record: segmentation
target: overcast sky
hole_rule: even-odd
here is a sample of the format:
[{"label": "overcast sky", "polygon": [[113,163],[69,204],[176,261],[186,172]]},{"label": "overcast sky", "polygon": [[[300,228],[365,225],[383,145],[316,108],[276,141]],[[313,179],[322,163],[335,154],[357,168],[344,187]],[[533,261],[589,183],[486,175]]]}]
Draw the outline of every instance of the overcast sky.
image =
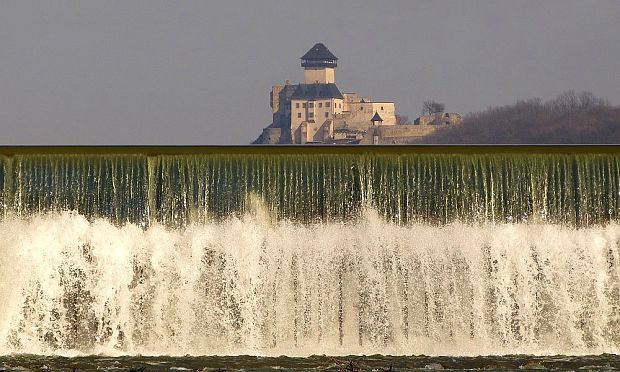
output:
[{"label": "overcast sky", "polygon": [[315,42],[323,42],[339,58],[336,81],[342,92],[357,92],[377,100],[394,100],[399,113],[416,118],[424,100],[433,99],[445,103],[448,110],[465,113],[533,97],[550,98],[566,90],[587,90],[620,105],[620,0],[346,0],[330,1],[326,0],[116,1],[60,1],[0,0],[0,144],[245,144],[251,142],[271,120],[268,95],[271,85],[286,81],[297,82],[304,78],[299,59]]}]

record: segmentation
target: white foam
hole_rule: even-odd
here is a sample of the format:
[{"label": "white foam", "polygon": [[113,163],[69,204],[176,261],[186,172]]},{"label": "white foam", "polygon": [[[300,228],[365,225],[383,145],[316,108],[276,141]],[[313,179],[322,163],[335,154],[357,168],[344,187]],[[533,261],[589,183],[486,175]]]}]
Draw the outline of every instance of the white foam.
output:
[{"label": "white foam", "polygon": [[73,213],[40,215],[25,219],[5,219],[0,226],[0,353],[64,354],[223,355],[399,354],[456,355],[500,354],[588,354],[620,352],[620,224],[580,229],[546,224],[469,225],[460,223],[438,226],[419,224],[405,227],[385,222],[370,210],[359,222],[307,225],[271,221],[258,212],[220,223],[194,225],[175,231],[156,224],[145,230],[136,225],[115,226],[102,219],[92,221]]}]

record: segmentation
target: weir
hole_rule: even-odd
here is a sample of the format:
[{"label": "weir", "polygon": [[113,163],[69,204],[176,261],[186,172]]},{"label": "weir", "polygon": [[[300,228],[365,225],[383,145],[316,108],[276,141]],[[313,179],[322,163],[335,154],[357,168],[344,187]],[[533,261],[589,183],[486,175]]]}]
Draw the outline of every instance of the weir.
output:
[{"label": "weir", "polygon": [[0,353],[66,353],[216,355],[410,354],[587,354],[620,353],[620,226],[617,219],[620,194],[620,157],[616,147],[337,147],[136,148],[5,148],[1,149],[0,296]]},{"label": "weir", "polygon": [[79,148],[42,148],[37,155],[16,147],[10,156],[1,157],[2,206],[4,215],[24,216],[55,211],[73,210],[90,218],[106,218],[118,223],[132,222],[146,225],[156,222],[178,226],[220,220],[244,214],[250,198],[259,198],[274,217],[306,223],[322,221],[344,221],[357,218],[365,207],[375,208],[382,217],[397,223],[499,222],[538,221],[584,226],[618,220],[620,157],[613,147],[561,147],[549,153],[547,148],[530,147],[531,153],[516,147],[471,149],[443,147],[405,148],[362,151],[351,148],[336,150],[320,147],[300,153],[296,148],[259,147],[255,148],[229,147],[219,153],[209,148],[147,148],[141,149],[89,148],[82,155]]}]

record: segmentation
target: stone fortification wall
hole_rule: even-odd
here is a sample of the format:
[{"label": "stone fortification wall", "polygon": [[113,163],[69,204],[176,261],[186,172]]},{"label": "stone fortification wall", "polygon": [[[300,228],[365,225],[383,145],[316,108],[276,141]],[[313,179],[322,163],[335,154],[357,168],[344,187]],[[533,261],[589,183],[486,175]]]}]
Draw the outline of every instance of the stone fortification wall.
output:
[{"label": "stone fortification wall", "polygon": [[270,106],[272,109],[272,113],[277,113],[280,109],[280,95],[284,87],[280,85],[273,85],[270,94]]},{"label": "stone fortification wall", "polygon": [[416,119],[414,123],[418,125],[441,125],[460,124],[462,121],[462,116],[457,113],[451,113],[443,112],[441,113],[436,113],[428,115],[423,115]]},{"label": "stone fortification wall", "polygon": [[386,126],[379,126],[369,129],[366,135],[361,142],[363,144],[371,144],[375,143],[373,137],[377,136],[378,144],[402,144],[415,143],[417,139],[425,136],[435,131],[439,127],[428,125],[390,125]]},{"label": "stone fortification wall", "polygon": [[264,144],[277,144],[281,142],[282,134],[282,128],[268,127],[263,129],[262,136],[258,139],[260,139],[259,143]]}]

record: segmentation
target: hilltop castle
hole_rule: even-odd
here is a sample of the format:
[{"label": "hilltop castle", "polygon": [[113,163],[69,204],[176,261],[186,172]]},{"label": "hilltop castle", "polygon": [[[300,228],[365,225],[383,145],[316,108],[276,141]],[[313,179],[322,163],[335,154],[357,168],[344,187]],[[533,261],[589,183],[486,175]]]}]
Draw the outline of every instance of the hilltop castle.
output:
[{"label": "hilltop castle", "polygon": [[274,85],[270,93],[270,104],[273,114],[273,122],[262,133],[254,143],[263,144],[305,144],[310,143],[341,144],[375,144],[412,143],[418,138],[434,131],[438,125],[460,121],[460,114],[446,114],[446,120],[437,118],[420,118],[412,125],[397,125],[394,102],[376,102],[366,97],[362,97],[355,93],[341,93],[335,82],[335,73],[338,59],[323,43],[318,43],[301,57],[301,65],[304,69],[304,82],[297,84]]}]

